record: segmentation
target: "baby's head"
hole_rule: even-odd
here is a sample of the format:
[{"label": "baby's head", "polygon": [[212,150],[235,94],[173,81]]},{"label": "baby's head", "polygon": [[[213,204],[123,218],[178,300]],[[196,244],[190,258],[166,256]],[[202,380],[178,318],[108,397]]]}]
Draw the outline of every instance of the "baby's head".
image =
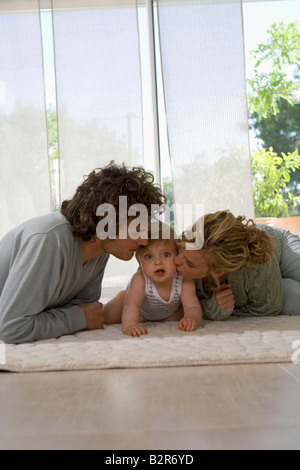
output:
[{"label": "baby's head", "polygon": [[177,245],[174,232],[172,228],[161,222],[158,223],[158,232],[153,238],[153,232],[149,239],[149,244],[145,247],[139,247],[136,253],[136,256],[141,267],[145,275],[154,283],[163,283],[173,278],[177,272],[176,268],[175,259],[178,253],[177,249]]}]

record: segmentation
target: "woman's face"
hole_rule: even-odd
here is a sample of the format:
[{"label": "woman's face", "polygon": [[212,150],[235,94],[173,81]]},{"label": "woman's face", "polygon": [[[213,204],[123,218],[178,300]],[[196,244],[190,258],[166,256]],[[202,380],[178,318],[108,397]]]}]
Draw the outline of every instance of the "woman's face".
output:
[{"label": "woman's face", "polygon": [[196,279],[202,279],[208,276],[209,272],[208,261],[209,257],[208,253],[202,250],[186,250],[182,248],[179,253],[175,260],[177,267],[177,272],[182,276],[191,278]]}]

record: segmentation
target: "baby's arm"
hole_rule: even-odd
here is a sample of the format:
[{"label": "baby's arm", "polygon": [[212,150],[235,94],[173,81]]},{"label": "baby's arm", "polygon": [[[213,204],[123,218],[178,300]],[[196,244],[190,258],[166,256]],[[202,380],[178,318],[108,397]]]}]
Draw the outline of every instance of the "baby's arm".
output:
[{"label": "baby's arm", "polygon": [[147,334],[147,330],[139,325],[140,311],[140,307],[142,304],[145,294],[145,280],[143,274],[139,271],[134,275],[132,279],[127,293],[125,298],[124,307],[122,315],[122,325],[123,333],[131,336],[138,337],[144,334]]},{"label": "baby's arm", "polygon": [[199,301],[196,294],[196,288],[193,280],[183,280],[182,287],[182,293],[181,297],[184,313],[184,317],[180,321],[178,325],[179,329],[186,332],[193,331],[196,329],[202,320],[202,309]]}]

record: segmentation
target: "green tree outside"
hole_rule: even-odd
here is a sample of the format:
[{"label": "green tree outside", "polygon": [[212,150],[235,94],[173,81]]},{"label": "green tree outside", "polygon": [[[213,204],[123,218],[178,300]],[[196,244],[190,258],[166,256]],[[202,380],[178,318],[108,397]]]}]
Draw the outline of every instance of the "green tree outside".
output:
[{"label": "green tree outside", "polygon": [[270,35],[265,44],[259,44],[256,50],[252,51],[251,54],[255,60],[255,68],[254,77],[248,80],[250,88],[249,94],[250,114],[256,113],[259,119],[265,118],[279,113],[279,105],[280,99],[286,100],[289,104],[293,105],[293,98],[294,94],[300,91],[300,27],[297,22],[289,23],[279,22],[271,25],[267,32]]},{"label": "green tree outside", "polygon": [[300,88],[300,27],[297,22],[289,23],[280,22],[271,25],[267,32],[269,36],[265,44],[259,44],[256,49],[251,53],[255,60],[255,69],[254,76],[248,81],[249,91],[250,124],[256,135],[262,142],[263,148],[252,156],[252,170],[256,216],[279,216],[294,215],[299,212],[300,165],[299,160],[300,140],[300,104],[298,104]]},{"label": "green tree outside", "polygon": [[264,149],[255,153],[252,157],[252,166],[253,186],[254,198],[256,213],[256,217],[281,217],[289,215],[289,203],[292,203],[295,208],[300,200],[300,195],[294,196],[289,189],[289,185],[291,178],[291,173],[300,168],[300,156],[297,149],[295,152],[286,154],[282,153],[280,157],[271,147],[268,151]]}]

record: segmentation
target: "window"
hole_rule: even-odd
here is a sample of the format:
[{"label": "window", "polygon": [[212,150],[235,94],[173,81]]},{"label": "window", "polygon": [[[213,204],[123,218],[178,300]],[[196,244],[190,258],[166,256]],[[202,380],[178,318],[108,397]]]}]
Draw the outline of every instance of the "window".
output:
[{"label": "window", "polygon": [[[138,20],[140,44],[140,54],[143,100],[144,159],[146,168],[153,173],[157,182],[161,182],[161,171],[164,176],[170,177],[167,147],[166,129],[162,133],[163,105],[163,95],[161,77],[156,75],[159,64],[159,57],[155,62],[155,55],[159,50],[155,48],[155,37],[157,40],[157,29],[154,30],[153,23],[155,12],[152,8],[152,1],[140,0],[138,6]],[[43,45],[43,52],[45,76],[45,88],[47,108],[49,151],[52,178],[53,198],[52,206],[53,210],[58,210],[60,206],[59,187],[59,166],[58,162],[59,156],[57,133],[56,106],[56,93],[53,27],[53,17],[50,0],[44,0],[41,4],[41,22]],[[133,115],[126,116],[128,129],[128,147],[132,145],[131,133],[133,121],[140,118]],[[163,147],[163,163],[161,168],[160,152]],[[157,101],[157,92],[160,96]],[[159,113],[161,120],[157,119]]]},{"label": "window", "polygon": [[[206,196],[206,212],[227,208],[253,217],[253,211],[247,119],[241,10],[239,0],[189,1],[169,0],[123,0],[123,10],[117,0],[25,0],[19,3],[27,14],[8,15],[3,6],[13,2],[0,2],[0,11],[5,17],[0,30],[0,52],[4,58],[0,67],[0,115],[4,146],[3,160],[5,165],[7,152],[12,151],[14,167],[8,169],[5,181],[0,180],[4,197],[10,191],[19,195],[12,209],[4,208],[3,219],[8,221],[5,231],[26,219],[47,212],[49,208],[48,188],[51,184],[51,210],[58,210],[62,200],[72,196],[86,170],[84,164],[89,156],[89,169],[98,167],[97,153],[136,164],[141,163],[155,175],[156,182],[162,182],[170,204],[176,199],[195,202]],[[251,78],[254,63],[249,60],[249,52],[265,39],[267,26],[278,21],[300,21],[299,0],[245,1],[243,5],[247,78]],[[16,64],[10,53],[12,38],[6,33],[6,21],[11,35],[22,23],[25,37],[15,35],[16,47],[22,47],[26,37],[33,47],[31,57],[18,53],[20,77],[13,90],[6,69],[15,74]],[[32,139],[32,129],[27,129],[22,141],[8,137],[16,130],[20,134],[26,122],[34,127],[35,136],[44,133],[44,99],[46,103],[48,152],[41,163],[46,138]],[[130,267],[108,270],[108,285],[116,288],[128,279],[128,270],[136,270],[134,261]],[[250,117],[252,154],[264,144]],[[32,66],[36,74],[28,75],[25,66],[40,57],[40,24],[42,33],[42,67]],[[292,190],[295,196],[299,195],[300,173],[295,172]],[[114,82],[118,96],[105,95],[105,85]],[[26,183],[19,189],[23,166],[29,168]],[[299,128],[288,130],[290,140],[298,140]],[[11,112],[9,100],[13,100],[17,110],[13,120],[8,117]],[[113,28],[122,28],[124,16],[130,25],[126,31]],[[111,28],[111,43],[105,37],[106,28]],[[127,50],[135,50],[132,61],[126,57]],[[110,56],[112,49],[119,53],[113,61]],[[108,60],[107,65],[101,62],[101,53]],[[89,55],[90,70],[84,69]],[[122,79],[129,74],[123,89]],[[34,191],[30,178],[37,182]],[[86,31],[85,21],[89,21],[90,29]],[[195,90],[201,78],[201,90]],[[22,80],[27,80],[26,94]],[[48,178],[48,162],[50,167],[50,184]],[[281,127],[278,134],[283,135],[285,130]],[[72,11],[70,22],[66,15]],[[180,80],[172,80],[180,74]],[[41,95],[45,84],[45,96]],[[32,103],[39,112],[33,111]]]}]

